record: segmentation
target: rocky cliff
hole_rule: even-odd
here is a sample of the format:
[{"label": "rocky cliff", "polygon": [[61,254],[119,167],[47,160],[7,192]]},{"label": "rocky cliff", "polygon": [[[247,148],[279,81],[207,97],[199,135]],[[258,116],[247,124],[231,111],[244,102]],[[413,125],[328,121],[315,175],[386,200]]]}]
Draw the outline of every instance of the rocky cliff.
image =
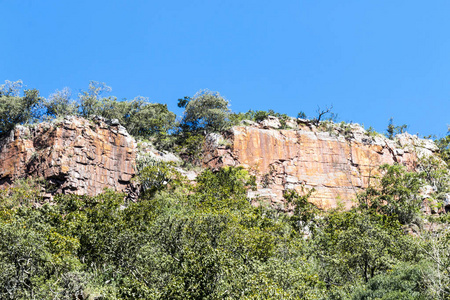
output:
[{"label": "rocky cliff", "polygon": [[213,168],[225,166],[243,166],[257,176],[258,190],[250,195],[254,197],[259,197],[269,201],[272,206],[283,206],[283,193],[288,189],[294,189],[302,193],[314,188],[311,201],[322,208],[334,208],[341,202],[347,209],[353,205],[356,194],[369,185],[374,176],[378,175],[378,167],[383,164],[400,163],[412,170],[416,167],[418,157],[432,154],[437,151],[436,145],[430,140],[426,140],[407,134],[398,135],[394,140],[367,131],[357,124],[336,124],[329,122],[318,124],[305,120],[287,123],[288,129],[278,129],[282,126],[277,119],[273,118],[259,124],[254,123],[247,126],[233,127],[226,137],[210,136],[207,140],[204,165]]},{"label": "rocky cliff", "polygon": [[[337,207],[340,202],[348,208],[353,205],[356,194],[369,185],[378,172],[378,167],[383,164],[401,163],[413,171],[420,156],[432,154],[438,150],[434,143],[408,134],[402,134],[391,140],[377,134],[368,132],[357,124],[336,124],[329,122],[314,123],[306,120],[287,120],[282,130],[278,119],[270,118],[260,123],[247,122],[244,126],[234,127],[223,136],[215,134],[207,136],[204,153],[204,167],[216,168],[227,166],[243,166],[257,177],[258,191],[250,191],[250,197],[267,200],[273,206],[283,206],[283,192],[291,188],[303,193],[315,188],[310,200],[323,209]],[[107,188],[126,192],[133,176],[137,150],[137,143],[118,122],[104,120],[100,118],[89,120],[73,117],[67,117],[62,121],[46,122],[32,126],[19,126],[6,138],[0,141],[0,188],[11,184],[15,179],[30,176],[42,177],[55,186],[53,193],[69,193],[95,195]],[[151,154],[154,159],[176,161],[176,156],[155,152],[150,145],[141,142],[141,152]],[[196,176],[185,172],[192,181]]]},{"label": "rocky cliff", "polygon": [[100,118],[89,121],[81,118],[71,117],[66,117],[63,121],[49,123],[45,122],[32,126],[19,126],[6,138],[1,141],[0,156],[0,186],[3,187],[12,183],[15,179],[28,176],[35,176],[44,178],[56,187],[55,192],[95,195],[101,192],[106,188],[123,191],[127,188],[134,173],[133,165],[135,160],[136,145],[135,141],[122,126],[115,122],[106,122]]}]

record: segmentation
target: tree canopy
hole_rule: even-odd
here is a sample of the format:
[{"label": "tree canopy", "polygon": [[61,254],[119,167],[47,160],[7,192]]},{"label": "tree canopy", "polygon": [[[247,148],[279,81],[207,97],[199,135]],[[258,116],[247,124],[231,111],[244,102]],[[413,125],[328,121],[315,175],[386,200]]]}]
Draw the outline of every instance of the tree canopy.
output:
[{"label": "tree canopy", "polygon": [[201,130],[208,133],[211,132],[217,132],[225,129],[228,124],[228,118],[230,113],[229,106],[229,102],[221,96],[218,92],[214,92],[207,90],[201,90],[191,99],[186,102],[182,101],[182,103],[185,107],[184,115],[182,121],[183,125],[188,127],[193,131]]},{"label": "tree canopy", "polygon": [[38,118],[39,114],[38,110],[42,102],[42,99],[39,94],[39,91],[35,89],[24,90],[23,97],[19,95],[22,88],[22,81],[13,82],[7,81],[2,85],[0,87],[0,135],[5,135],[18,124],[23,124],[31,122]]},{"label": "tree canopy", "polygon": [[[362,205],[349,211],[321,211],[307,201],[313,190],[301,195],[291,190],[285,197],[294,208],[293,213],[278,211],[261,205],[253,207],[246,191],[254,185],[254,180],[245,169],[231,167],[214,171],[206,170],[201,173],[195,185],[185,180],[171,164],[142,162],[138,178],[144,189],[137,202],[125,202],[123,194],[107,191],[95,197],[72,195],[59,195],[52,204],[45,203],[40,193],[39,182],[29,180],[18,182],[16,187],[0,192],[0,298],[6,299],[249,299],[447,299],[450,284],[448,246],[448,230],[437,232],[421,231],[420,235],[407,234],[397,211],[404,208],[388,203],[406,195],[404,184],[412,181],[408,172],[397,166],[384,167],[380,185],[373,187],[372,206]],[[374,197],[384,197],[382,203],[377,203]],[[415,191],[409,183],[407,195]]]}]

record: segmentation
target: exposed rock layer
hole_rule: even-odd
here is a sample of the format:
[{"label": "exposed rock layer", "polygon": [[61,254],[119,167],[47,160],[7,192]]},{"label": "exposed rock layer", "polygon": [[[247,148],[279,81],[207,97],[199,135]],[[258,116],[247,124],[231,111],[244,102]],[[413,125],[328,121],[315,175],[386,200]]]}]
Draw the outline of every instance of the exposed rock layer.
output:
[{"label": "exposed rock layer", "polygon": [[101,192],[106,188],[122,191],[126,189],[134,173],[133,165],[135,160],[136,144],[134,139],[127,132],[124,127],[114,123],[108,125],[101,119],[90,121],[81,118],[67,117],[62,121],[53,123],[42,123],[31,127],[17,126],[10,136],[1,142],[0,155],[0,186],[8,185],[18,178],[29,176],[43,177],[58,188],[54,192],[95,195]]},{"label": "exposed rock layer", "polygon": [[[291,188],[303,193],[309,189],[315,188],[311,201],[323,208],[336,207],[341,201],[347,208],[351,207],[357,193],[368,186],[374,176],[378,174],[378,167],[385,163],[391,164],[396,162],[405,165],[411,170],[416,167],[418,157],[434,153],[437,149],[432,141],[420,139],[408,134],[399,135],[394,141],[379,135],[371,135],[359,126],[351,125],[321,124],[319,129],[310,121],[300,120],[300,125],[290,120],[284,124],[292,129],[286,130],[275,129],[282,126],[277,119],[270,119],[262,124],[251,123],[247,126],[234,127],[225,137],[215,134],[207,136],[204,157],[204,166],[215,168],[226,166],[243,166],[257,176],[258,188],[257,192],[250,192],[252,197],[259,196],[271,202],[272,206],[284,206],[283,192]],[[95,195],[107,188],[124,191],[129,187],[133,176],[137,149],[136,142],[118,122],[106,122],[101,119],[90,121],[81,118],[67,117],[61,122],[43,123],[30,127],[18,126],[9,137],[0,141],[0,188],[12,183],[15,179],[30,176],[41,177],[54,184],[56,188],[53,192]],[[155,159],[167,161],[175,161],[176,157],[153,151],[149,145],[141,143],[141,152]]]},{"label": "exposed rock layer", "polygon": [[371,136],[362,128],[356,125],[348,125],[344,128],[335,124],[331,127],[318,129],[311,123],[307,122],[289,130],[276,130],[264,124],[253,126],[241,126],[232,128],[228,138],[232,147],[219,146],[224,143],[211,142],[218,137],[208,139],[204,165],[215,168],[223,166],[243,166],[257,176],[258,190],[253,196],[261,196],[271,201],[272,206],[283,205],[283,193],[288,189],[294,189],[301,193],[314,188],[311,201],[320,207],[325,208],[336,207],[340,202],[348,208],[352,206],[357,193],[368,186],[372,178],[378,174],[378,167],[383,164],[401,163],[411,170],[415,168],[418,156],[428,155],[438,150],[432,141],[420,139],[408,134],[399,135],[394,141],[379,135]]}]

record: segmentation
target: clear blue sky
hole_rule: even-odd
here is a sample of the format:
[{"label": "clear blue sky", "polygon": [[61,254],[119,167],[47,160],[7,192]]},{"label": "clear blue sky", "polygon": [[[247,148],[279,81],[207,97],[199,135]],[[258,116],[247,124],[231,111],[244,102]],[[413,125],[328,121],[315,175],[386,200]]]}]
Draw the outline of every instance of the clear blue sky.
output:
[{"label": "clear blue sky", "polygon": [[272,109],[295,117],[300,110],[313,117],[318,106],[333,105],[339,121],[353,121],[383,132],[392,116],[397,125],[408,124],[410,133],[445,135],[450,118],[450,1],[384,1],[380,0],[364,1],[311,1],[220,0],[158,1],[91,1],[0,0],[2,42],[0,48],[0,81],[22,79],[29,88],[38,88],[45,97],[56,90],[68,86],[76,94],[81,89],[86,89],[90,80],[105,82],[113,88],[112,95],[130,99],[139,95],[148,97],[153,102],[167,103],[170,109],[178,114],[177,99],[195,94],[198,90],[207,88],[219,92],[229,100],[233,111],[262,110]]}]

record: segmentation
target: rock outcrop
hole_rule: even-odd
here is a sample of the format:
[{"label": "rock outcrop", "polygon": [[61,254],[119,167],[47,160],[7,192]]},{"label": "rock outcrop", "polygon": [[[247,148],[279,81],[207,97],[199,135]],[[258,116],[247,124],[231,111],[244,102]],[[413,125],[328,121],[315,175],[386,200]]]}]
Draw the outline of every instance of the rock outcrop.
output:
[{"label": "rock outcrop", "polygon": [[28,176],[35,176],[43,178],[55,186],[55,192],[94,195],[100,193],[106,188],[123,191],[127,188],[134,173],[134,165],[136,153],[136,142],[118,122],[112,122],[106,123],[104,119],[100,118],[88,121],[82,118],[66,117],[63,121],[50,123],[46,122],[31,126],[19,126],[6,138],[0,142],[0,188],[10,184],[16,179]]},{"label": "rock outcrop", "polygon": [[[243,166],[257,177],[258,190],[249,192],[251,197],[268,201],[275,207],[285,208],[283,193],[290,188],[302,193],[314,188],[311,201],[323,209],[337,207],[341,201],[347,209],[352,206],[357,193],[367,187],[378,173],[378,167],[383,164],[401,163],[411,170],[415,169],[419,157],[433,154],[438,149],[434,143],[408,134],[400,134],[393,140],[366,131],[357,124],[337,124],[322,121],[317,127],[313,122],[301,119],[281,120],[271,117],[261,123],[245,122],[246,126],[233,127],[226,135],[212,134],[205,139],[204,166],[214,168],[225,166]],[[149,143],[137,143],[117,121],[106,121],[100,117],[90,120],[74,117],[67,117],[62,121],[46,122],[31,126],[18,126],[9,136],[0,141],[0,188],[10,185],[18,178],[30,176],[41,177],[54,185],[53,193],[66,193],[95,195],[108,188],[120,191],[129,191],[134,189],[131,179],[134,175],[137,152],[155,160],[179,162],[178,158],[172,154],[156,151]],[[195,180],[196,174],[178,169],[191,180]]]},{"label": "rock outcrop", "polygon": [[437,151],[436,145],[431,140],[424,140],[406,133],[397,136],[395,140],[388,139],[383,136],[367,132],[358,124],[336,124],[329,122],[323,122],[317,127],[311,122],[299,119],[299,124],[288,124],[293,129],[285,130],[278,130],[279,124],[273,120],[256,125],[233,127],[225,138],[228,139],[230,145],[220,141],[221,137],[210,137],[207,141],[205,153],[204,165],[213,168],[225,166],[243,166],[257,177],[258,190],[249,195],[270,201],[272,206],[283,206],[283,192],[289,189],[294,189],[303,194],[314,187],[315,191],[310,199],[314,203],[324,209],[337,207],[340,201],[347,209],[355,204],[356,194],[369,185],[374,176],[378,175],[378,167],[383,164],[399,163],[411,170],[415,169],[418,157],[431,154]]}]

